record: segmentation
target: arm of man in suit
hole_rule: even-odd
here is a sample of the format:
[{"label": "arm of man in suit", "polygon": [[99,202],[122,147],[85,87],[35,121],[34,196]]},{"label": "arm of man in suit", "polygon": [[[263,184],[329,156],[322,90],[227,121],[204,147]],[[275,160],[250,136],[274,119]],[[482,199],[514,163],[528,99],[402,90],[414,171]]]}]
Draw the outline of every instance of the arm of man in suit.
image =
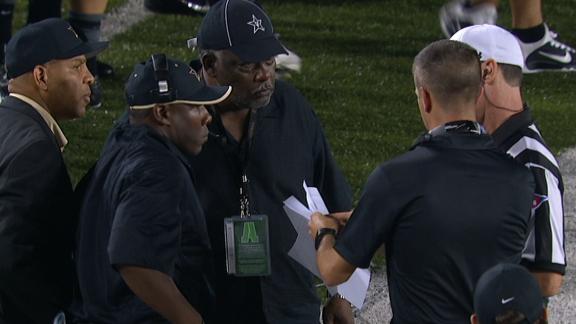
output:
[{"label": "arm of man in suit", "polygon": [[6,298],[10,298],[16,312],[37,322],[51,322],[56,313],[61,310],[63,300],[54,294],[54,287],[47,288],[55,283],[45,280],[45,269],[39,267],[39,248],[44,247],[54,233],[47,233],[45,224],[49,221],[54,221],[53,217],[62,217],[66,215],[54,215],[47,212],[46,207],[54,203],[54,197],[58,192],[55,187],[63,184],[61,180],[61,154],[51,140],[38,140],[16,150],[13,157],[7,164],[0,177],[0,221],[2,225],[0,229],[0,272],[3,278],[1,285]]},{"label": "arm of man in suit", "polygon": [[140,299],[167,319],[172,323],[193,324],[199,324],[203,323],[202,317],[186,299],[181,293],[171,277],[159,271],[151,269],[135,266],[120,266],[119,270],[124,280],[130,288]]}]

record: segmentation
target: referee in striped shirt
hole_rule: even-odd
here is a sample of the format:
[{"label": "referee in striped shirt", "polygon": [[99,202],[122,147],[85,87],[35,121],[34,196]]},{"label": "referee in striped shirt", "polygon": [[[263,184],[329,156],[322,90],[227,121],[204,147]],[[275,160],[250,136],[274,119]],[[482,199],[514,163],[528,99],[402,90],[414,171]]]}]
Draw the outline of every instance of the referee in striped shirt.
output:
[{"label": "referee in striped shirt", "polygon": [[527,239],[522,262],[535,276],[545,298],[559,293],[566,267],[566,260],[564,246],[564,220],[562,199],[563,191],[562,179],[556,159],[544,141],[540,132],[534,122],[529,107],[523,103],[521,92],[522,70],[524,59],[519,46],[514,36],[502,28],[492,25],[479,25],[465,28],[451,38],[466,43],[480,52],[484,82],[483,93],[478,102],[478,120],[482,121],[487,132],[491,135],[498,146],[532,171],[536,184],[536,190],[532,209],[534,226]]}]

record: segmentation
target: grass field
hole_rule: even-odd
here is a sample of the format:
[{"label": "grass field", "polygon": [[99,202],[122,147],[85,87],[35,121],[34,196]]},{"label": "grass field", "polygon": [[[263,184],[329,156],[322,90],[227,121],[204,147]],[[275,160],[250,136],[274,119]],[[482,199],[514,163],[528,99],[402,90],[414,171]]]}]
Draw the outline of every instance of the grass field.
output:
[{"label": "grass field", "polygon": [[[437,18],[437,12],[443,0],[374,1],[303,0],[299,1],[262,1],[272,18],[276,31],[280,33],[282,41],[304,59],[302,74],[294,75],[291,81],[301,90],[314,106],[322,122],[336,157],[353,187],[357,198],[365,180],[373,168],[383,161],[405,151],[423,128],[418,115],[410,68],[415,54],[428,43],[442,37]],[[113,122],[124,110],[123,83],[136,62],[145,60],[151,53],[162,52],[186,61],[197,55],[185,48],[186,40],[194,35],[202,17],[156,15],[139,24],[128,32],[112,39],[110,48],[100,58],[116,67],[117,77],[104,81],[104,106],[98,110],[90,111],[84,119],[62,123],[70,142],[65,153],[73,178],[76,182],[97,158],[102,144]],[[576,83],[576,73],[546,73],[526,76],[524,92],[527,102],[533,107],[534,113],[550,146],[557,152],[576,143],[573,121],[576,117],[574,87]],[[576,45],[573,19],[576,15],[574,1],[544,1],[545,18],[567,43]],[[509,27],[510,17],[507,1],[503,1],[500,23]],[[122,0],[111,1],[111,6],[121,5]]]}]

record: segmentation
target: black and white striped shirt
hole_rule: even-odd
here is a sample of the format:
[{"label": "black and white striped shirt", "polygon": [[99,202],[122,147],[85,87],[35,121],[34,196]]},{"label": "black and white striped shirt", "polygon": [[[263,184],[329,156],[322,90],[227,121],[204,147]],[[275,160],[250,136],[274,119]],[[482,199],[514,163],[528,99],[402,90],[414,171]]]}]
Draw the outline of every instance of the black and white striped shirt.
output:
[{"label": "black and white striped shirt", "polygon": [[540,132],[533,120],[529,108],[525,106],[524,111],[513,116],[503,123],[492,135],[498,147],[505,151],[516,160],[526,166],[532,171],[536,184],[535,196],[533,206],[534,228],[529,234],[523,254],[523,263],[532,270],[550,271],[564,274],[566,265],[564,241],[563,183],[557,160],[544,141]]}]

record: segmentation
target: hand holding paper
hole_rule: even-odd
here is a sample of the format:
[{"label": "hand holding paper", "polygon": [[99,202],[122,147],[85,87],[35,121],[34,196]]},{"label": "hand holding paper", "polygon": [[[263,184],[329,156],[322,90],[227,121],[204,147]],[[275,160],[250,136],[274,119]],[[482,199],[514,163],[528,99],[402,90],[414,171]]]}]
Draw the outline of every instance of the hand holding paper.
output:
[{"label": "hand holding paper", "polygon": [[343,212],[333,213],[329,215],[334,218],[338,221],[338,223],[340,228],[338,229],[340,230],[345,226],[352,213],[352,211],[347,211],[349,212]]},{"label": "hand holding paper", "polygon": [[338,232],[340,229],[339,223],[337,219],[327,216],[323,215],[318,212],[313,212],[310,218],[309,225],[309,233],[313,241],[316,236],[319,229],[322,228],[333,228]]},{"label": "hand holding paper", "polygon": [[[329,213],[317,188],[307,186],[305,182],[303,184],[306,195],[308,208],[305,206],[293,196],[290,197],[284,201],[284,210],[291,221],[298,235],[296,241],[288,253],[293,259],[302,265],[319,278],[320,274],[316,262],[316,253],[313,240],[307,233],[309,232],[309,222],[313,212],[319,212],[325,215]],[[328,289],[332,295],[337,292],[343,296],[355,306],[360,309],[364,302],[370,280],[370,272],[366,269],[356,269],[347,282]],[[349,217],[349,213],[340,213],[338,223],[342,223]]]}]

